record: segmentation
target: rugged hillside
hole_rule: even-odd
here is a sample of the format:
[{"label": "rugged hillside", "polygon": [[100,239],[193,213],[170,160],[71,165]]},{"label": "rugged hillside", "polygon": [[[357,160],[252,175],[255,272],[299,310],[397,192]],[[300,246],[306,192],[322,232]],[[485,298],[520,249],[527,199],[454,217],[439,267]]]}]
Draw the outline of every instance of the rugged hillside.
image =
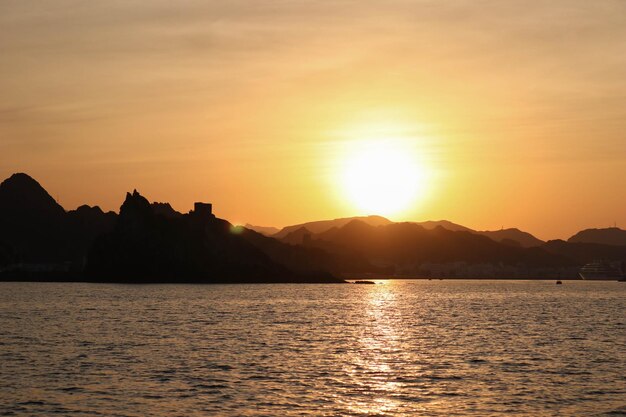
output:
[{"label": "rugged hillside", "polygon": [[114,229],[109,233],[98,238],[89,254],[86,272],[88,278],[100,281],[127,282],[182,282],[205,283],[272,282],[342,282],[327,273],[319,271],[314,273],[292,270],[272,260],[268,255],[244,238],[230,223],[209,214],[192,212],[186,215],[172,217],[156,211],[145,198],[135,191],[127,194]]},{"label": "rugged hillside", "polygon": [[14,252],[14,258],[20,261],[32,263],[73,262],[80,263],[85,256],[89,247],[96,236],[109,230],[113,225],[116,215],[112,213],[105,213],[98,207],[81,206],[77,210],[66,212],[48,193],[39,183],[26,174],[19,173],[13,175],[0,184],[0,240]]},{"label": "rugged hillside", "polygon": [[322,250],[299,248],[261,236],[255,239],[244,233],[237,233],[231,224],[212,215],[182,214],[176,211],[167,203],[151,203],[136,192],[127,195],[118,215],[112,212],[105,213],[98,207],[82,206],[67,213],[38,182],[25,174],[16,174],[0,184],[0,271],[3,279],[64,280],[92,280],[114,282],[343,282],[328,273],[326,267],[341,269],[341,263]]},{"label": "rugged hillside", "polygon": [[46,261],[57,260],[64,252],[64,231],[65,211],[37,182],[27,175],[19,173],[13,175],[0,184],[0,239],[14,248],[21,258],[25,260],[40,259]]},{"label": "rugged hillside", "polygon": [[616,227],[610,227],[612,228],[594,229],[587,229],[579,232],[568,239],[568,242],[575,243],[591,243],[609,245],[626,246],[626,231]]}]

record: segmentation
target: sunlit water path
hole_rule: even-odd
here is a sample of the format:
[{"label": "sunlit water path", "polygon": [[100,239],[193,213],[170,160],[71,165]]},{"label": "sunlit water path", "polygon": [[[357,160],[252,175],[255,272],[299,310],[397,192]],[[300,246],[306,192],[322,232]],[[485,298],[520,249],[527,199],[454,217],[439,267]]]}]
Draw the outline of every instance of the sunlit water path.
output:
[{"label": "sunlit water path", "polygon": [[157,285],[142,286],[75,284],[0,283],[0,415],[45,415],[190,416],[196,415],[339,416],[455,416],[524,415],[533,416],[626,415],[626,283],[609,282],[541,282],[489,281],[392,281],[379,285],[220,285],[213,286]]}]

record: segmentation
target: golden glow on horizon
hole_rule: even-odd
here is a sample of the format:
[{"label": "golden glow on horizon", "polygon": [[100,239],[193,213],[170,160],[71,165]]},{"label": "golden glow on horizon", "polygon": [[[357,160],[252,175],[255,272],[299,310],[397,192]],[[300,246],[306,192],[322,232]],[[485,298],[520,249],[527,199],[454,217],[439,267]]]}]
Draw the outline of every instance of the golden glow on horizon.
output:
[{"label": "golden glow on horizon", "polygon": [[[117,212],[127,192],[136,188],[151,201],[167,201],[178,211],[187,212],[195,201],[213,201],[217,217],[258,225],[279,227],[311,221],[368,214],[392,214],[397,222],[446,219],[481,231],[515,226],[544,239],[565,239],[584,228],[626,223],[624,183],[626,84],[624,2],[605,2],[601,8],[582,0],[539,2],[507,1],[490,8],[469,0],[455,2],[390,0],[385,2],[211,2],[191,0],[182,5],[172,2],[71,2],[60,8],[55,1],[36,2],[0,2],[1,47],[0,108],[0,181],[19,171],[35,177],[68,211],[86,203]],[[372,176],[361,150],[370,143],[383,143],[408,166],[377,169],[382,190],[346,180],[349,165]],[[403,171],[416,168],[420,181],[405,183]]]}]

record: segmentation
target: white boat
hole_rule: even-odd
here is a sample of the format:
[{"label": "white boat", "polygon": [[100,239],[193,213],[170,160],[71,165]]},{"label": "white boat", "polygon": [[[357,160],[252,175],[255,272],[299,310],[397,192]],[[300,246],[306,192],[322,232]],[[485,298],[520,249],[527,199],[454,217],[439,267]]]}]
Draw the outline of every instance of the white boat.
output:
[{"label": "white boat", "polygon": [[623,265],[620,263],[614,263],[606,261],[594,261],[583,266],[579,272],[579,276],[584,280],[612,280],[618,281],[624,279]]}]

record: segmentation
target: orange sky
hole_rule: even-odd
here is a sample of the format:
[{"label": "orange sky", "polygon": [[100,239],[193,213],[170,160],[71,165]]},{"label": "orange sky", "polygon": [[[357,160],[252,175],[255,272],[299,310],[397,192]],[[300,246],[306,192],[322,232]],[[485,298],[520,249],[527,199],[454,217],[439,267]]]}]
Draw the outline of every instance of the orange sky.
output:
[{"label": "orange sky", "polygon": [[622,1],[554,0],[547,2],[509,1],[275,1],[56,1],[28,2],[9,0],[0,3],[0,177],[23,171],[35,177],[68,210],[84,203],[117,210],[127,190],[136,188],[151,200],[168,201],[179,211],[188,211],[195,200],[213,201],[217,215],[235,222],[280,226],[311,220],[365,214],[343,196],[338,181],[347,150],[365,140],[392,140],[409,147],[428,174],[427,190],[393,220],[447,219],[479,230],[518,227],[543,238],[566,238],[581,228],[626,225],[626,3]]}]

